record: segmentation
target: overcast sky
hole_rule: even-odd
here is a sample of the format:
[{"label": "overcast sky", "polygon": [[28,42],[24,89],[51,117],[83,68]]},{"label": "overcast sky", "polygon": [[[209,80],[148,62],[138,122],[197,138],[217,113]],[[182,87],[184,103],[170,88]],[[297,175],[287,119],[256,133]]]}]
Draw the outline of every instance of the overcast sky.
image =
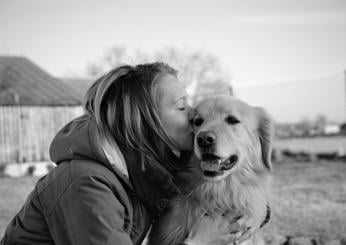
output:
[{"label": "overcast sky", "polygon": [[195,1],[177,0],[173,1],[155,0],[138,1],[92,0],[0,0],[0,54],[23,55],[31,59],[55,76],[83,75],[87,63],[99,59],[110,46],[123,45],[131,49],[139,49],[148,52],[167,47],[176,47],[209,52],[219,57],[224,67],[233,77],[234,83],[242,85],[267,83],[332,76],[343,71],[346,67],[346,1],[342,0],[253,0]]},{"label": "overcast sky", "polygon": [[[332,77],[339,77],[342,84],[343,72],[346,68],[346,0],[214,0],[210,1],[194,0],[177,0],[173,1],[155,0],[137,1],[95,0],[0,0],[0,55],[24,55],[53,75],[61,77],[84,76],[88,63],[98,61],[109,48],[115,45],[124,46],[131,50],[139,49],[146,53],[170,47],[195,51],[202,50],[219,57],[224,70],[229,73],[235,88],[295,81],[311,80]],[[288,117],[295,121],[303,116],[312,117],[318,113],[329,113],[331,118],[340,121],[345,120],[345,106],[341,104],[345,93],[337,89],[337,94],[331,94],[329,99],[316,99],[314,103],[316,111],[312,112],[313,107],[301,112],[298,108],[288,108],[293,115],[297,109],[296,118]],[[266,98],[273,100],[279,109],[272,109],[282,113],[274,116],[281,118],[287,117],[286,110],[280,110],[282,104],[289,104],[291,101],[280,101],[283,97],[274,92],[272,96],[266,92]],[[259,105],[264,101],[260,94],[252,92],[250,98]],[[332,108],[340,109],[322,111],[316,110],[327,103]],[[296,104],[303,104],[310,98],[304,98]],[[309,95],[309,90],[300,93]]]}]

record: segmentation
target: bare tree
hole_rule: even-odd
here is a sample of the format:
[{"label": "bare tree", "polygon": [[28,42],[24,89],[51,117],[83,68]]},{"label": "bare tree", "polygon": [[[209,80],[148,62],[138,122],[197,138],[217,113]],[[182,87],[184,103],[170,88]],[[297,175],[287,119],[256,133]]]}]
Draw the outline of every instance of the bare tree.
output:
[{"label": "bare tree", "polygon": [[124,63],[133,64],[147,62],[159,61],[167,63],[179,71],[179,78],[184,84],[188,92],[192,97],[192,103],[197,102],[202,98],[210,94],[217,94],[232,93],[231,81],[229,76],[226,72],[222,71],[221,64],[218,58],[212,54],[201,51],[188,51],[175,48],[168,48],[157,52],[153,54],[147,54],[137,50],[131,53],[124,47],[112,47],[102,59],[102,61],[95,64],[91,64],[88,68],[88,73],[92,75],[103,73],[107,70]]},{"label": "bare tree", "polygon": [[137,63],[146,62],[148,56],[139,50],[134,51],[136,52],[130,53],[126,47],[122,46],[114,46],[106,51],[99,61],[95,62],[89,63],[86,71],[88,75],[95,76],[101,75],[115,67],[125,64],[133,64]]}]

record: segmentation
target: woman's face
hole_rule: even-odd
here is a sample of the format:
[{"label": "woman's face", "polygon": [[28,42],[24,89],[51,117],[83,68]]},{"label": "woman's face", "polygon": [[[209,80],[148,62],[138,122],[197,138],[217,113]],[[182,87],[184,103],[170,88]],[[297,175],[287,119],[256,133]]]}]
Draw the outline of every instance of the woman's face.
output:
[{"label": "woman's face", "polygon": [[188,103],[188,97],[185,89],[181,83],[173,75],[165,74],[158,78],[157,85],[158,93],[158,104],[161,122],[166,133],[170,138],[179,150],[193,150],[193,130],[189,122],[189,113],[191,113],[191,108]]}]

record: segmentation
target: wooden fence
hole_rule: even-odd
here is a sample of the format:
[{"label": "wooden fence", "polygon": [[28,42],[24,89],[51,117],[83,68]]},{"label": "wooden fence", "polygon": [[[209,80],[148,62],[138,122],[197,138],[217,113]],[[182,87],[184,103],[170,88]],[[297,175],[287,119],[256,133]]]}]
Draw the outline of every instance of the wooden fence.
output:
[{"label": "wooden fence", "polygon": [[60,107],[38,106],[0,106],[0,165],[3,164],[16,162],[19,163],[23,162],[42,161],[49,160],[49,145],[54,136],[61,127],[69,121],[83,113],[83,110],[81,106],[68,106]]}]

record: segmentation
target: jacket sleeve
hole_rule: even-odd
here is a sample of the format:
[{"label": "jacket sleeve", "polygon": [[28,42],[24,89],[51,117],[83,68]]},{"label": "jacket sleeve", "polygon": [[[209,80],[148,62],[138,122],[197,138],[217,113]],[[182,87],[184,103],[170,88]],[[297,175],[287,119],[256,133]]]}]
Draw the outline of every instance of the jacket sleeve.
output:
[{"label": "jacket sleeve", "polygon": [[[82,176],[74,180],[69,188],[65,192],[60,199],[55,209],[55,217],[57,220],[56,225],[62,225],[54,232],[54,225],[51,232],[57,245],[69,244],[73,245],[88,244],[99,244],[110,245],[121,244],[128,245],[132,244],[129,234],[124,231],[125,208],[113,192],[109,183],[105,177],[101,176]],[[64,232],[60,235],[62,227]]]}]

